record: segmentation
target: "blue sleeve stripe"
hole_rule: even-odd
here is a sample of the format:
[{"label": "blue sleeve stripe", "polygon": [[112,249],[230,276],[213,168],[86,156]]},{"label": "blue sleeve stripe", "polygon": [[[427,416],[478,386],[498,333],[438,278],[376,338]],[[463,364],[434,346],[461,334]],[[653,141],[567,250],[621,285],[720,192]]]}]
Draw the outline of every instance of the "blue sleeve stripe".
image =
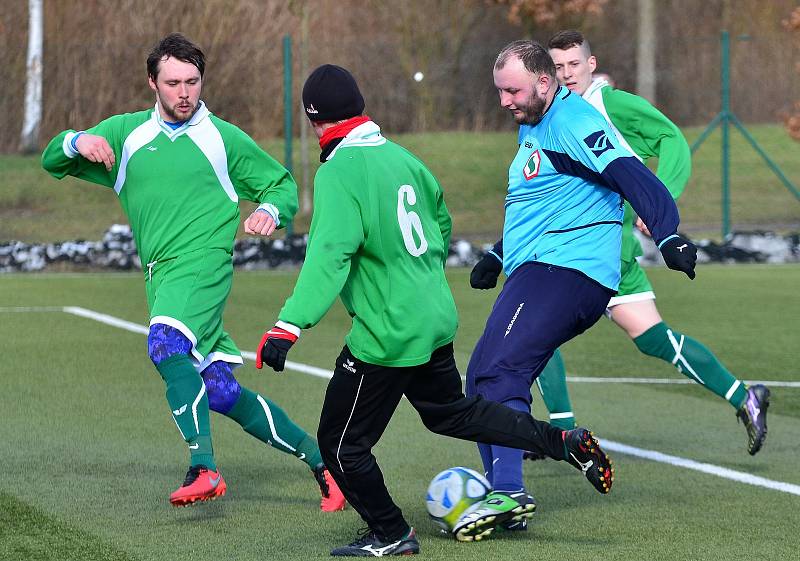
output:
[{"label": "blue sleeve stripe", "polygon": [[85,134],[85,131],[79,131],[70,139],[70,145],[77,154],[78,150],[76,144],[77,139],[82,135]]},{"label": "blue sleeve stripe", "polygon": [[501,237],[495,244],[492,250],[492,252],[502,263],[503,259],[503,240]]},{"label": "blue sleeve stripe", "polygon": [[563,229],[546,231],[545,234],[564,233],[576,230],[592,227],[600,225],[622,225],[622,221],[599,221],[579,226],[565,229]]},{"label": "blue sleeve stripe", "polygon": [[674,234],[669,236],[660,242],[657,247],[658,247],[659,251],[665,243],[671,239],[679,237],[677,234]]}]

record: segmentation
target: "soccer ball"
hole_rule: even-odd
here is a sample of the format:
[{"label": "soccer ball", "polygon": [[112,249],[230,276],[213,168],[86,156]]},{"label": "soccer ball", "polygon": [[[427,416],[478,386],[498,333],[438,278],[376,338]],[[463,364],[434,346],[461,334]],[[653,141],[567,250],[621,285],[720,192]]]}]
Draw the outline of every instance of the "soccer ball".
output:
[{"label": "soccer ball", "polygon": [[463,467],[452,467],[436,475],[431,482],[427,490],[426,505],[430,517],[443,533],[451,533],[456,523],[463,514],[481,502],[492,489],[490,484],[483,475],[471,469]]}]

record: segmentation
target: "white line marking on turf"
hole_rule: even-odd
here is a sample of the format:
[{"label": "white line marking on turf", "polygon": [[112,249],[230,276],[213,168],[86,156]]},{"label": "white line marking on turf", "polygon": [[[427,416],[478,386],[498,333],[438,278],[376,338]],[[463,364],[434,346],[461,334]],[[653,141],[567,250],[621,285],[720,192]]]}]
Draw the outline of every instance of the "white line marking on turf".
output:
[{"label": "white line marking on turf", "polygon": [[[747,484],[766,488],[800,496],[800,485],[767,479],[762,477],[710,464],[670,455],[655,451],[635,447],[602,438],[603,448],[611,451],[642,458],[657,462],[684,468]],[[148,328],[116,317],[79,307],[68,306],[63,308],[57,307],[25,307],[0,308],[0,312],[17,312],[28,311],[32,312],[61,311],[141,334],[148,334]],[[567,377],[568,380],[581,382],[660,383],[695,383],[690,380],[650,379],[646,378],[609,378]],[[331,371],[287,360],[286,365],[288,369],[327,379],[332,377]],[[763,382],[776,387],[789,383],[785,387],[799,387],[800,383],[784,382]],[[255,353],[247,351],[241,353],[245,359],[255,361]]]},{"label": "white line marking on turf", "polygon": [[[333,372],[329,370],[287,360],[284,365],[288,369],[307,374],[317,377],[327,379],[332,379]],[[241,352],[242,357],[255,362],[256,356],[254,352],[246,351]]]},{"label": "white line marking on turf", "polygon": [[[90,319],[116,327],[137,333],[148,334],[149,331],[147,327],[112,316],[80,307],[54,307],[0,307],[0,312],[64,312]],[[619,383],[642,384],[686,385],[696,384],[695,380],[671,378],[611,377],[567,376],[567,381],[577,383]],[[325,379],[330,379],[333,371],[287,360],[286,367],[289,369]],[[763,384],[773,387],[800,388],[800,382],[790,381],[746,380],[746,384]],[[242,351],[242,357],[255,362],[255,353],[247,351]],[[466,379],[462,375],[462,380]]]},{"label": "white line marking on turf", "polygon": [[0,307],[0,312],[10,313],[27,312],[59,312],[63,311],[63,307],[60,306],[56,307]]},{"label": "white line marking on turf", "polygon": [[[586,383],[620,383],[643,384],[687,385],[695,385],[699,383],[697,381],[684,378],[680,379],[668,378],[616,377],[596,377],[574,376],[566,376],[567,382]],[[794,381],[744,380],[746,384],[762,384],[775,387],[800,388],[800,382]]]},{"label": "white line marking on turf", "polygon": [[137,333],[147,335],[149,331],[148,327],[144,326],[105,314],[97,312],[80,307],[67,306],[62,309],[64,312],[100,322],[109,325]]},{"label": "white line marking on turf", "polygon": [[699,462],[651,450],[643,449],[600,438],[603,449],[621,453],[700,472],[739,482],[771,489],[800,496],[800,485],[793,484],[772,480],[746,473],[706,463]]}]

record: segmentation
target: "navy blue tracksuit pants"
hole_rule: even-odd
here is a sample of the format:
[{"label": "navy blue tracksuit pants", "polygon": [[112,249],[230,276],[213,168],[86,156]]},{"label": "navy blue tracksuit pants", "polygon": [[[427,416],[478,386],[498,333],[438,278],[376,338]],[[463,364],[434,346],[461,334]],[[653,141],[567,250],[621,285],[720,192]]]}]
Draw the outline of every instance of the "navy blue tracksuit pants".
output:
[{"label": "navy blue tracksuit pants", "polygon": [[[509,276],[491,311],[484,330],[472,354],[467,371],[466,395],[472,396],[480,395],[486,399],[504,404],[518,410],[530,410],[532,385],[557,348],[595,324],[602,316],[610,299],[615,292],[576,270],[531,261],[519,267]],[[512,490],[508,487],[522,487],[521,454],[501,457],[507,461],[498,463],[498,447],[489,455],[489,446],[479,446],[485,469],[491,481],[494,468],[495,489]]]}]

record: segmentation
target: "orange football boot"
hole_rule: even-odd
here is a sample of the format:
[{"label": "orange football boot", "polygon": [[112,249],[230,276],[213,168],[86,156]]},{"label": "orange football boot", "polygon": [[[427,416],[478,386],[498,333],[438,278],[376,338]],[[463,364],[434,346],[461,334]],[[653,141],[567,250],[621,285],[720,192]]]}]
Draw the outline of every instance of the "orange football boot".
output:
[{"label": "orange football boot", "polygon": [[322,497],[320,507],[323,512],[332,512],[344,510],[346,503],[346,499],[335,481],[327,469],[323,464],[319,464],[313,471],[315,478],[319,485]]},{"label": "orange football boot", "polygon": [[190,466],[182,486],[170,495],[170,503],[175,506],[190,506],[197,502],[212,500],[225,494],[226,490],[226,484],[219,471],[212,471],[203,465]]}]

